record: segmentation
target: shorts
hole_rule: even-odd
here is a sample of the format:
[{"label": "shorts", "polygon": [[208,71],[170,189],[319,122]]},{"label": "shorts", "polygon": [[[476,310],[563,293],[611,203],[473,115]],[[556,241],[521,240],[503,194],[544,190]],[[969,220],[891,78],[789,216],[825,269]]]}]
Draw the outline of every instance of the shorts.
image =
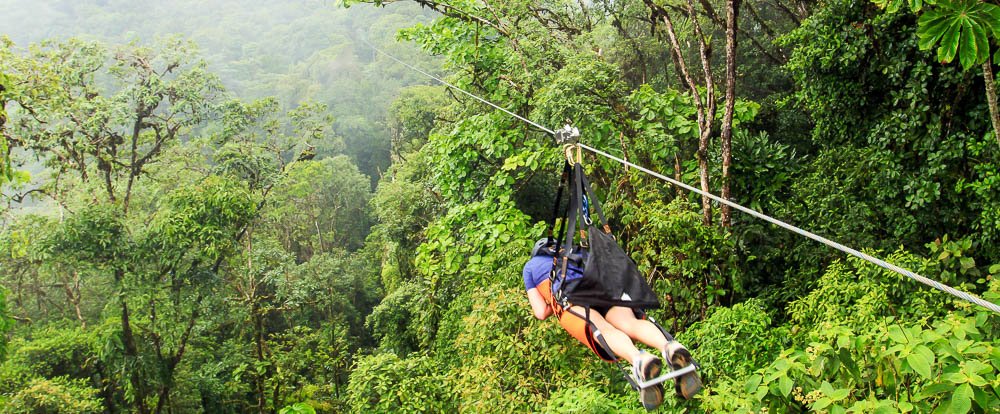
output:
[{"label": "shorts", "polygon": [[[609,362],[614,362],[618,360],[617,356],[612,352],[594,324],[588,319],[586,314],[580,314],[575,311],[568,309],[563,309],[555,304],[555,313],[559,320],[561,326],[569,333],[580,342],[586,346],[599,357],[603,360]],[[609,308],[591,308],[589,312],[595,312],[604,317],[607,313]]]},{"label": "shorts", "polygon": [[[586,314],[578,314],[577,312],[562,308],[559,304],[553,301],[550,280],[545,280],[537,286],[543,297],[552,309],[560,324],[570,335],[586,346],[599,357],[603,360],[609,362],[614,362],[618,360],[617,356],[611,351],[601,335],[595,334],[600,332],[593,323],[588,319]],[[590,311],[605,316],[610,309],[609,307],[591,307]]]}]

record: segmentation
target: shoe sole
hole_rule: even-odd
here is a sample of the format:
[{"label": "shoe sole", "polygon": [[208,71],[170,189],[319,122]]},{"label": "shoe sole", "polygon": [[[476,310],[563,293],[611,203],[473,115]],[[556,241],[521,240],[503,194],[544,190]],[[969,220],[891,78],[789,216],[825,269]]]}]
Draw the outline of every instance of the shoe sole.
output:
[{"label": "shoe sole", "polygon": [[[640,390],[640,395],[644,408],[648,411],[655,410],[663,401],[663,388],[661,384],[657,384]],[[651,361],[652,362],[643,368],[643,380],[646,380],[658,377],[662,369],[662,363],[658,358]]]},{"label": "shoe sole", "polygon": [[661,405],[663,401],[663,388],[661,384],[657,384],[641,390],[640,391],[643,407],[648,411],[653,411]]},{"label": "shoe sole", "polygon": [[[675,391],[685,399],[690,399],[700,391],[702,387],[702,383],[700,377],[696,371],[692,371],[677,378],[675,385]],[[686,349],[680,349],[674,352],[670,362],[672,369],[677,370],[688,366],[694,361],[690,354]]]}]

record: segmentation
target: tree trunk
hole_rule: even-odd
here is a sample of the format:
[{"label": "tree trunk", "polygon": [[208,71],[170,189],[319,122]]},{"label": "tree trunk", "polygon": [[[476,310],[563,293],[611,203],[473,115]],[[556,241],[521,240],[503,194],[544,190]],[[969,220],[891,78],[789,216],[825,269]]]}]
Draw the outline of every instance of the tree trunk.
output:
[{"label": "tree trunk", "polygon": [[69,304],[74,308],[76,316],[82,328],[86,329],[86,321],[82,314],[81,306],[80,281],[79,273],[77,271],[73,271],[73,280],[72,282],[67,279],[63,284],[64,291],[67,297]]},{"label": "tree trunk", "polygon": [[[715,113],[714,85],[711,73],[708,46],[698,23],[696,14],[694,13],[693,2],[689,1],[689,11],[693,18],[695,32],[699,40],[701,62],[705,73],[706,96],[703,100],[692,77],[686,66],[674,26],[669,14],[661,8],[662,17],[670,40],[675,62],[689,90],[694,98],[697,113],[699,133],[699,148],[697,152],[701,190],[706,193],[710,192],[707,153],[708,141],[711,134],[711,128]],[[702,196],[702,204],[703,222],[706,226],[711,224],[711,208],[710,199],[706,196]]]},{"label": "tree trunk", "polygon": [[[254,323],[254,335],[255,355],[259,364],[263,365],[266,361],[264,353],[264,345],[263,322],[261,312],[255,298],[251,307],[251,311],[253,315]],[[265,386],[265,376],[258,373],[255,379],[256,384],[257,404],[257,412],[261,414],[265,414],[267,400]]]},{"label": "tree trunk", "polygon": [[[736,96],[735,92],[736,78],[736,40],[738,12],[740,5],[740,0],[726,0],[726,68],[725,107],[721,130],[722,174],[722,181],[721,198],[728,201],[730,197],[730,178],[732,127]],[[731,208],[723,203],[721,207],[721,224],[723,228],[731,228]]]},{"label": "tree trunk", "polygon": [[1000,108],[998,108],[998,100],[997,91],[995,85],[991,62],[988,60],[982,65],[990,114],[995,139],[1000,145]]},{"label": "tree trunk", "polygon": [[[134,334],[131,327],[130,314],[126,299],[124,288],[120,288],[119,297],[121,308],[122,335],[125,357],[134,361],[138,361],[138,351]],[[150,411],[146,404],[146,393],[145,384],[139,373],[134,369],[128,375],[135,394],[135,402],[137,411],[141,414],[148,414]],[[120,269],[115,269],[114,274],[116,283],[120,286],[122,285],[124,276],[124,270]]]},{"label": "tree trunk", "polygon": [[[705,193],[709,193],[710,189],[707,154],[707,150],[709,135],[708,130],[701,134],[699,141],[699,149],[697,152],[697,156],[699,164],[699,173],[701,190]],[[703,224],[707,226],[711,225],[712,208],[710,200],[706,195],[702,195],[702,206]]]},{"label": "tree trunk", "polygon": [[[704,103],[705,109],[704,113],[700,118],[699,127],[700,133],[698,154],[701,191],[706,194],[711,192],[709,177],[708,160],[708,146],[712,131],[712,126],[716,112],[715,89],[713,75],[711,69],[711,50],[698,20],[698,15],[692,0],[687,1],[689,14],[699,46],[699,56],[701,61],[706,89],[706,95]],[[702,202],[703,224],[707,226],[712,224],[712,212],[711,201],[707,195],[702,195]]]}]

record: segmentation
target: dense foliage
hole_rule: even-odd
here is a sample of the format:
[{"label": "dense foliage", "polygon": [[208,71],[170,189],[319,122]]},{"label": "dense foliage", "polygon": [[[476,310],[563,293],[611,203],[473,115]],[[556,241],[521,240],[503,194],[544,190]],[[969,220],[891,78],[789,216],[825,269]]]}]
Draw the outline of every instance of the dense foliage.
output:
[{"label": "dense foliage", "polygon": [[[1000,144],[993,73],[1000,62],[997,1],[765,1],[487,2],[416,0],[417,4],[235,1],[92,1],[0,5],[0,81],[0,413],[193,412],[329,413],[336,412],[642,412],[641,406],[616,365],[602,363],[552,321],[537,322],[527,305],[520,276],[529,246],[544,233],[564,157],[546,133],[430,80],[366,46],[366,41],[549,128],[574,123],[586,143],[709,190],[992,301],[1000,302]],[[713,204],[609,160],[587,155],[584,161],[615,231],[665,305],[650,313],[693,350],[707,387],[691,402],[668,395],[661,412],[994,412],[1000,409],[1000,317],[875,266]],[[736,66],[726,67],[725,45],[734,48]]]}]

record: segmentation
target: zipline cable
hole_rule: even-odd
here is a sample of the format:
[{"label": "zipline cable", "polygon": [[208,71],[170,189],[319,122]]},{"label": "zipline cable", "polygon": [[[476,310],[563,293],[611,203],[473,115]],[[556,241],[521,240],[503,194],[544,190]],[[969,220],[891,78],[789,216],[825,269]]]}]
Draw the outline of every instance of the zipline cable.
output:
[{"label": "zipline cable", "polygon": [[448,82],[418,68],[400,60],[376,47],[363,38],[360,39],[374,50],[379,53],[403,65],[408,68],[420,73],[458,91],[483,103],[514,117],[535,127],[552,135],[555,135],[555,131],[538,124],[530,120],[471,93],[464,90]]},{"label": "zipline cable", "polygon": [[888,270],[898,273],[926,285],[996,312],[1000,314],[1000,306],[980,298],[970,293],[956,289],[915,273],[909,270],[892,264],[813,233],[738,204],[724,199],[663,175],[607,153],[580,143],[580,147],[593,153],[632,167],[645,173],[680,187],[734,208],[752,216],[814,240],[833,248],[862,259]]},{"label": "zipline cable", "polygon": [[[600,150],[578,142],[576,145],[593,153],[629,166],[674,185],[734,208],[742,212],[823,244],[909,278],[955,297],[980,306],[1000,314],[1000,306],[967,292],[959,290],[929,278],[922,276],[911,271],[841,244],[741,205],[701,190]],[[379,49],[362,38],[361,40],[374,50],[407,67],[494,108],[514,117],[554,136],[556,134],[554,130],[547,128],[460,88],[405,62]]]}]

